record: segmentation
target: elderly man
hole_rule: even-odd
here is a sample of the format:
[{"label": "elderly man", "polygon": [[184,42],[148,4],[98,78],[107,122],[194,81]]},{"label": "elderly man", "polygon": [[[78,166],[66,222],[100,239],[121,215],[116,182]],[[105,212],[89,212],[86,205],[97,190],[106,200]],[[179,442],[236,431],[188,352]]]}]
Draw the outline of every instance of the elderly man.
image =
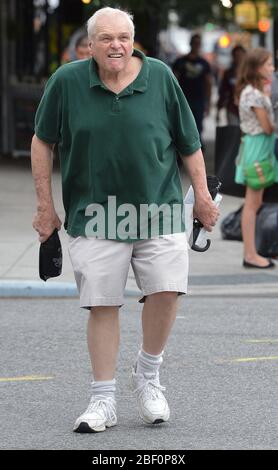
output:
[{"label": "elderly man", "polygon": [[[115,393],[116,388],[115,373],[119,340],[119,307],[124,303],[123,294],[130,264],[133,268],[137,283],[142,292],[143,311],[142,316],[143,342],[132,370],[132,379],[140,415],[144,422],[151,424],[161,423],[169,419],[169,408],[159,380],[159,371],[165,346],[176,315],[178,294],[186,293],[188,268],[187,242],[180,212],[175,209],[182,208],[182,193],[177,164],[177,151],[183,156],[195,191],[195,213],[209,232],[219,216],[207,189],[205,169],[198,133],[193,117],[177,81],[168,67],[160,61],[146,57],[142,52],[133,49],[134,27],[131,15],[120,10],[106,7],[97,11],[88,21],[89,48],[93,58],[64,65],[55,72],[49,80],[36,115],[35,132],[32,143],[32,167],[38,201],[33,226],[39,233],[39,241],[45,241],[56,228],[60,229],[61,223],[55,211],[51,191],[51,160],[53,145],[57,143],[61,164],[63,199],[66,217],[64,225],[69,235],[69,251],[80,296],[80,306],[89,310],[88,343],[93,373],[92,396],[88,409],[75,421],[74,430],[78,432],[98,432],[117,424]],[[128,208],[128,224],[125,217]]]}]

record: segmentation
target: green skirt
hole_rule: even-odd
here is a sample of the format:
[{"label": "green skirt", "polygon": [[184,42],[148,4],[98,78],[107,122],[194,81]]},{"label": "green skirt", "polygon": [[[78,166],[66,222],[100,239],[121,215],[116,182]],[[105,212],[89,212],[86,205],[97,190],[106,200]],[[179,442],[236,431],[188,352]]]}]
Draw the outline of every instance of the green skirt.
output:
[{"label": "green skirt", "polygon": [[278,182],[278,162],[274,153],[274,149],[276,137],[275,134],[268,135],[263,133],[256,135],[252,135],[246,134],[242,139],[239,150],[239,153],[236,159],[236,168],[235,181],[239,184],[246,185],[245,174],[245,170],[246,166],[250,166],[256,161],[260,162],[261,161],[270,158],[273,164],[275,172],[275,182]]}]

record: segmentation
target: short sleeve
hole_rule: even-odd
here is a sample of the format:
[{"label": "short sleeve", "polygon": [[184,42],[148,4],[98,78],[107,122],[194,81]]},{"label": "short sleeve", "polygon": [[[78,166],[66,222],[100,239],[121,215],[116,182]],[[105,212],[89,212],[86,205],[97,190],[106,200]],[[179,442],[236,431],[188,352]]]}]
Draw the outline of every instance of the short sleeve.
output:
[{"label": "short sleeve", "polygon": [[253,107],[264,108],[265,106],[264,96],[262,94],[259,90],[252,88],[246,93],[245,98],[243,104],[246,107],[251,108]]},{"label": "short sleeve", "polygon": [[55,143],[59,142],[60,138],[61,120],[61,101],[62,97],[59,88],[55,74],[50,77],[47,83],[45,89],[43,96],[39,104],[35,117],[35,133],[38,138],[48,143]]},{"label": "short sleeve", "polygon": [[179,85],[177,80],[173,74],[171,74],[171,82],[172,87],[171,100],[169,108],[171,134],[177,150],[182,156],[189,156],[201,148],[200,138],[194,117],[182,90]]}]

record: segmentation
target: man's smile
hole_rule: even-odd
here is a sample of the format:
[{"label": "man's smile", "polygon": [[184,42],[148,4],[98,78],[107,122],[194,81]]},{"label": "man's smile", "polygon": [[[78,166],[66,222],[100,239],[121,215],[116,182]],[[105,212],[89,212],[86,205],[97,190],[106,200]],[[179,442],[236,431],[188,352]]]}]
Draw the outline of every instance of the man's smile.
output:
[{"label": "man's smile", "polygon": [[123,57],[123,54],[121,53],[112,53],[107,55],[109,56],[107,57],[112,58],[119,58]]}]

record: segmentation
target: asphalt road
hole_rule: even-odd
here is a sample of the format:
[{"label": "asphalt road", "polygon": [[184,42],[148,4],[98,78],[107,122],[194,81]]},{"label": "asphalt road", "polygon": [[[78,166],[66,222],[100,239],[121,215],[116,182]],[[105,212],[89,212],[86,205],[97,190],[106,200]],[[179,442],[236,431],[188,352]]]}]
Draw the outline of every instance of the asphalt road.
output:
[{"label": "asphalt road", "polygon": [[166,395],[171,409],[171,418],[168,423],[152,427],[143,424],[138,417],[130,382],[130,369],[140,344],[140,306],[134,298],[127,298],[121,313],[122,336],[117,375],[118,385],[118,425],[104,433],[84,435],[73,433],[71,429],[76,418],[87,406],[90,396],[90,366],[85,339],[87,312],[79,309],[78,300],[0,299],[0,342],[1,346],[0,381],[0,449],[132,449],[137,450],[162,449],[278,449],[277,427],[278,417],[277,393],[278,333],[277,298],[212,298],[182,297],[178,315],[166,352],[161,371],[161,383],[167,387]]}]

